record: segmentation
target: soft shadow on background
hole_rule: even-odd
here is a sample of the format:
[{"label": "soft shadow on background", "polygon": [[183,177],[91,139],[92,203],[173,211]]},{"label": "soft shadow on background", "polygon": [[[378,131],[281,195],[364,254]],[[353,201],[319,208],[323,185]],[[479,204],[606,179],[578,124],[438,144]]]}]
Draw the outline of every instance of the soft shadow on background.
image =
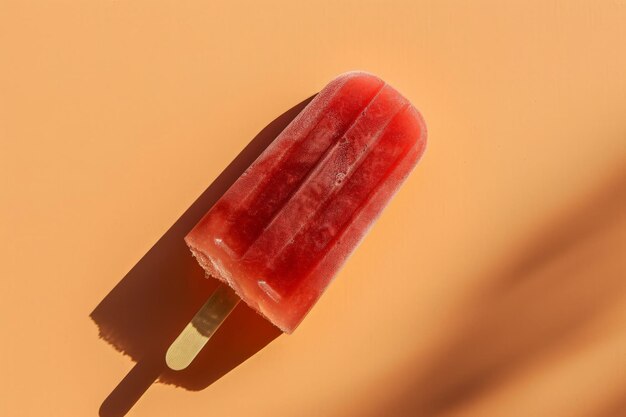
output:
[{"label": "soft shadow on background", "polygon": [[[381,408],[367,415],[412,416],[446,416],[458,411],[465,411],[468,404],[489,394],[521,370],[528,369],[531,363],[559,349],[573,349],[572,341],[606,312],[624,302],[626,291],[626,261],[615,254],[626,254],[626,170],[621,166],[616,173],[598,186],[592,194],[573,203],[530,239],[505,262],[481,280],[485,285],[477,289],[464,305],[460,305],[457,315],[462,318],[433,356],[420,361],[428,365],[409,366],[401,372],[408,382],[404,389]],[[598,392],[598,396],[604,396],[606,410],[598,410],[598,416],[624,416],[626,388],[622,388],[617,399],[610,393]]]},{"label": "soft shadow on background", "polygon": [[100,409],[100,417],[122,416],[126,414],[155,380],[193,390],[204,389],[264,347],[281,334],[279,330],[241,302],[192,364],[185,370],[175,372],[166,367],[164,359],[167,348],[206,300],[217,285],[216,280],[205,278],[204,273],[191,255],[183,239],[188,232],[243,172],[310,101],[311,96],[279,116],[261,131],[99,304],[90,316],[99,328],[100,336],[120,351],[128,355],[137,363],[103,403]]}]

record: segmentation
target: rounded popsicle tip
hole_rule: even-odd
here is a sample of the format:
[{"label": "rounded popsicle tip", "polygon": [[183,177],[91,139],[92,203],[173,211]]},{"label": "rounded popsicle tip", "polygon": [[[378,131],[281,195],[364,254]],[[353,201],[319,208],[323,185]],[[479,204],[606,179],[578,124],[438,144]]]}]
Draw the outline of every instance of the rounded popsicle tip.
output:
[{"label": "rounded popsicle tip", "polygon": [[357,78],[361,79],[366,83],[370,82],[383,84],[408,104],[407,108],[404,109],[398,117],[401,118],[405,136],[409,136],[413,143],[411,153],[411,157],[417,162],[421,157],[426,149],[427,137],[427,127],[424,118],[417,108],[411,103],[412,102],[390,84],[378,76],[369,72],[362,70],[350,70],[339,75],[330,82],[335,83],[343,84],[350,80]]},{"label": "rounded popsicle tip", "polygon": [[380,77],[370,72],[363,70],[351,70],[340,74],[333,79],[329,84],[338,83],[342,84],[351,79],[357,78],[368,79],[374,82],[384,83],[386,85],[394,91],[405,100],[409,103],[409,107],[408,112],[415,122],[417,134],[416,147],[420,156],[422,155],[426,147],[427,137],[427,127],[424,118],[418,109],[402,94],[392,85],[388,83]]}]

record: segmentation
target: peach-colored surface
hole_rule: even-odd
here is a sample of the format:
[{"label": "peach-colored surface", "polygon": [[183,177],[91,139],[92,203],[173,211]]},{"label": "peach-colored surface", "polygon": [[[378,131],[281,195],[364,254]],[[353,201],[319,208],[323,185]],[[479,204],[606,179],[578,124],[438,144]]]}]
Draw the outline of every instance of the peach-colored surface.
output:
[{"label": "peach-colored surface", "polygon": [[[0,229],[0,313],[2,373],[0,380],[0,416],[113,416],[130,408],[131,416],[555,416],[622,416],[626,414],[626,214],[626,1],[417,1],[233,2],[129,0],[59,1],[0,0]],[[278,117],[315,93],[337,74],[353,68],[375,72],[395,86],[421,109],[429,128],[429,146],[422,162],[313,311],[292,336],[281,336],[243,306],[193,369],[185,374],[166,373],[150,387],[161,371],[159,353],[212,288],[177,240],[299,108]]]}]

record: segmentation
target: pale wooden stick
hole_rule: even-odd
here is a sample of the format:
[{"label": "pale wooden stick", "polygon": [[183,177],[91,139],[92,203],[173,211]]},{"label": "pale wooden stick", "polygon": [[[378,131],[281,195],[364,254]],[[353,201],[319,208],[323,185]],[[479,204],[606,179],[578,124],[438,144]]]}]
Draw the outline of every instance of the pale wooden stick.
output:
[{"label": "pale wooden stick", "polygon": [[228,285],[220,284],[207,301],[200,309],[169,348],[166,354],[166,365],[173,370],[181,370],[186,368],[198,354],[219,327],[236,306],[240,300],[236,294]]}]

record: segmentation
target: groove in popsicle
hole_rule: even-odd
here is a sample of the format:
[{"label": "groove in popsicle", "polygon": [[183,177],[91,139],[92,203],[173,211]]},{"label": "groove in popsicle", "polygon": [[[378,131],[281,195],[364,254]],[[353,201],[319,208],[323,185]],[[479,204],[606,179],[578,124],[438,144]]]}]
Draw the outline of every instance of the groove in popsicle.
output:
[{"label": "groove in popsicle", "polygon": [[[234,235],[245,240],[242,247],[234,242],[228,242],[231,248],[237,247],[239,253],[245,253],[255,242],[268,225],[306,181],[310,174],[329,151],[355,122],[363,112],[373,101],[384,87],[383,82],[368,99],[365,106],[355,110],[353,119],[346,123],[344,128],[329,138],[327,146],[320,152],[318,157],[310,161],[306,161],[306,168],[295,163],[293,170],[285,169],[281,170],[281,175],[285,177],[282,182],[272,178],[272,183],[265,181],[245,197],[250,200],[246,205],[263,211],[254,213],[248,213],[248,217],[239,215],[233,220],[226,237]],[[291,145],[287,151],[282,154],[279,161],[271,166],[273,168],[289,162],[291,155],[299,151],[301,147],[306,145],[311,146],[312,142],[306,143],[310,136],[317,133],[316,129],[325,117],[321,117],[315,126],[307,132],[305,137]],[[289,173],[296,175],[291,184],[289,181]],[[261,227],[253,229],[250,223],[258,223]],[[280,194],[281,189],[286,190],[285,194]],[[271,187],[275,182],[279,187]],[[269,200],[259,205],[264,199]]]},{"label": "groove in popsicle", "polygon": [[254,241],[252,241],[250,245],[242,257],[243,258],[258,239],[275,221],[282,211],[299,193],[308,182],[310,178],[314,177],[318,173],[323,170],[335,150],[340,146],[340,142],[345,138],[346,134],[352,130],[365,116],[368,110],[376,100],[387,84],[383,84],[382,86],[349,125],[345,131],[338,135],[336,140],[332,142],[328,146],[308,172],[304,175],[301,181],[270,219]]},{"label": "groove in popsicle", "polygon": [[[294,196],[298,195],[304,197],[299,201],[285,207],[266,228],[265,233],[273,229],[275,234],[283,230],[289,230],[289,235],[281,235],[277,237],[271,235],[256,246],[266,254],[270,245],[268,241],[281,242],[279,246],[270,250],[275,254],[266,264],[272,265],[274,259],[278,258],[289,243],[308,223],[316,214],[321,206],[331,199],[339,192],[348,181],[353,172],[358,168],[373,146],[385,133],[387,127],[394,118],[398,114],[409,104],[402,100],[395,111],[388,115],[384,115],[384,124],[373,134],[365,137],[364,143],[357,143],[356,150],[362,145],[363,149],[356,155],[354,160],[346,165],[342,183],[335,186],[326,194],[317,199],[306,198],[305,188],[300,188]],[[379,101],[384,105],[386,101],[382,97],[377,102],[376,98],[380,97],[383,88],[338,142],[334,144],[332,148],[316,166],[305,184],[314,189],[315,184],[310,182],[311,178],[318,178],[323,179],[323,175],[335,170],[334,163],[346,156],[340,153],[339,145],[345,138],[348,142],[348,138],[353,131],[357,131],[361,124],[365,125],[372,120],[368,113],[368,109]],[[273,228],[274,223],[280,218],[284,219],[286,217],[300,218],[299,227],[282,228],[278,226]],[[255,244],[253,244],[244,255],[254,251]],[[248,258],[253,259],[257,256],[252,252]],[[390,87],[385,91],[394,92]],[[302,215],[302,211],[308,212]]]},{"label": "groove in popsicle", "polygon": [[[378,170],[378,178],[375,184],[371,184],[367,189],[363,188],[366,193],[358,202],[348,216],[342,219],[335,231],[319,250],[315,257],[310,251],[316,246],[300,241],[304,239],[309,239],[317,233],[312,229],[319,228],[327,222],[322,219],[326,216],[333,216],[337,213],[347,214],[348,210],[333,210],[328,208],[333,204],[341,206],[340,191],[336,192],[333,198],[329,198],[321,205],[317,209],[306,224],[297,232],[293,245],[288,246],[291,253],[287,253],[287,246],[269,263],[274,267],[269,276],[283,280],[281,287],[285,291],[289,286],[284,284],[292,281],[289,278],[289,271],[293,270],[291,266],[294,257],[299,258],[298,252],[307,247],[307,252],[304,258],[308,260],[314,259],[309,266],[301,259],[297,262],[299,273],[304,269],[312,270],[341,236],[353,219],[360,213],[379,186],[391,173],[409,151],[411,144],[405,144],[401,149],[397,149],[397,153],[392,161],[386,164],[387,169],[382,173]],[[362,160],[357,168],[353,170],[350,179],[343,184],[342,189],[351,182],[361,183],[367,183],[367,181],[358,181],[357,173],[363,175],[361,168],[367,165],[367,159],[377,157],[369,152],[367,157]],[[409,108],[408,102],[392,119],[396,118]],[[381,142],[385,139],[385,134],[379,136]],[[385,129],[394,121],[387,124]]]}]

